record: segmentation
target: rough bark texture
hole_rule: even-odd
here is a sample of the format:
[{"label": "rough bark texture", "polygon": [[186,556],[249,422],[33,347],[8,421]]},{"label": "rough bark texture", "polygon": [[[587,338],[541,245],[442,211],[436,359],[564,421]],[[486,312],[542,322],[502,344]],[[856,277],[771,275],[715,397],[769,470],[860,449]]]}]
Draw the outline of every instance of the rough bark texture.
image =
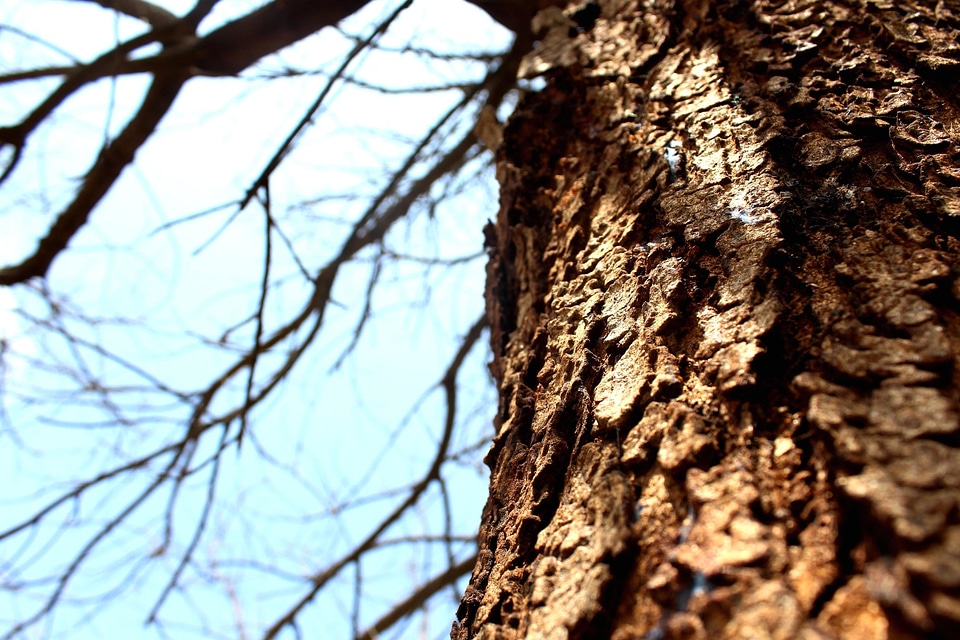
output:
[{"label": "rough bark texture", "polygon": [[743,1],[605,0],[540,15],[541,41],[524,68],[547,78],[547,88],[527,96],[506,129],[498,164],[503,197],[497,223],[488,228],[490,255],[488,294],[496,377],[501,387],[498,434],[488,457],[493,480],[480,534],[480,553],[452,638],[780,638],[784,639],[960,637],[960,438],[957,348],[960,343],[960,124],[958,102],[960,8],[956,2],[873,0]]}]

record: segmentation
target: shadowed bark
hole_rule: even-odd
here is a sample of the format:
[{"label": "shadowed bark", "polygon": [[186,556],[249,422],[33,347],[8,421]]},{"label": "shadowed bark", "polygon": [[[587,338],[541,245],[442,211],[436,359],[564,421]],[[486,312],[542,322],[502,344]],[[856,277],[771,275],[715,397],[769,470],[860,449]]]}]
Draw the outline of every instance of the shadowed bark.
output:
[{"label": "shadowed bark", "polygon": [[958,108],[954,83],[960,66],[957,3],[608,0],[540,14],[541,41],[520,69],[545,76],[546,88],[527,96],[505,130],[498,156],[502,208],[489,230],[488,305],[496,377],[501,391],[497,438],[488,456],[492,477],[473,578],[461,606],[452,638],[954,638],[960,631],[960,459],[956,362],[960,338]]}]

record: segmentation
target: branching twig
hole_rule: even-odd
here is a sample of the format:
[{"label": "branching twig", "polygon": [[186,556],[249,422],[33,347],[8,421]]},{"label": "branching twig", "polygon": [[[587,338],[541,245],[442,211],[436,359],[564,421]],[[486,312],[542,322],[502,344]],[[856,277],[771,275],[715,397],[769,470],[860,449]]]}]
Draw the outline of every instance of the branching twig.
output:
[{"label": "branching twig", "polygon": [[218,478],[221,458],[220,454],[225,448],[228,429],[225,425],[222,434],[217,453],[212,457],[212,468],[202,512],[198,519],[194,534],[171,577],[147,618],[147,624],[155,623],[157,614],[169,595],[176,586],[183,571],[191,559],[209,519],[211,509],[214,503],[216,485]]},{"label": "branching twig", "polygon": [[452,564],[443,572],[436,576],[409,595],[407,599],[398,604],[389,612],[383,616],[367,630],[356,636],[356,640],[377,640],[381,634],[398,622],[418,610],[434,595],[446,586],[454,584],[456,580],[472,571],[478,557],[474,555],[456,564]]},{"label": "branching twig", "polygon": [[[252,352],[261,354],[261,341],[263,336],[264,316],[270,281],[270,271],[272,263],[272,244],[273,222],[269,186],[269,181],[263,187],[262,203],[264,210],[265,227],[264,232],[264,249],[263,274],[260,289],[260,296],[256,314],[254,337]],[[244,406],[250,408],[252,404],[257,358],[250,363],[246,384]],[[237,436],[237,450],[241,449],[244,435],[247,430],[248,424],[249,408],[241,413],[239,430]]]},{"label": "branching twig", "polygon": [[[265,219],[265,252],[258,293],[246,318],[224,334],[224,341],[238,326],[252,329],[252,341],[236,347],[235,356],[222,344],[216,346],[232,358],[216,377],[193,393],[180,390],[100,344],[70,333],[77,320],[95,326],[98,320],[60,312],[56,298],[39,288],[51,306],[52,320],[21,314],[50,335],[63,337],[68,356],[51,364],[40,362],[36,372],[70,376],[70,389],[62,394],[94,399],[105,418],[132,425],[122,392],[137,392],[144,384],[171,401],[178,412],[174,430],[150,433],[173,442],[152,443],[153,450],[66,489],[28,518],[0,533],[0,541],[50,525],[51,514],[74,499],[78,504],[95,487],[109,489],[135,471],[146,474],[144,490],[115,505],[105,521],[51,582],[39,609],[8,632],[16,636],[52,613],[69,585],[96,551],[101,558],[107,537],[117,537],[123,523],[153,495],[167,500],[154,525],[160,544],[141,566],[181,542],[174,534],[188,538],[147,619],[160,626],[160,613],[172,592],[184,586],[186,569],[199,569],[195,554],[208,533],[224,451],[235,444],[239,448],[246,434],[259,447],[250,424],[256,408],[273,393],[315,343],[333,303],[332,292],[344,267],[379,252],[374,273],[379,275],[380,259],[399,258],[431,265],[463,262],[477,256],[440,260],[421,259],[385,248],[385,241],[398,222],[414,212],[433,214],[437,200],[456,192],[481,148],[462,120],[482,106],[496,110],[515,86],[516,68],[528,44],[520,41],[506,55],[491,58],[487,76],[477,83],[450,84],[464,96],[426,132],[344,233],[340,249],[320,268],[302,263],[272,214],[270,180],[317,117],[336,84],[352,81],[347,72],[361,52],[370,50],[393,19],[411,3],[407,0],[355,46],[235,205],[237,214],[261,196]],[[366,0],[274,0],[200,38],[195,28],[218,0],[201,0],[181,19],[147,0],[76,0],[95,4],[145,22],[150,31],[114,47],[90,63],[13,73],[0,78],[0,83],[63,74],[61,85],[18,125],[0,129],[0,141],[13,147],[5,177],[13,173],[29,136],[77,90],[101,78],[127,73],[151,73],[154,79],[139,109],[112,143],[106,144],[82,181],[74,199],[59,214],[33,254],[19,264],[0,269],[0,287],[43,278],[163,118],[184,84],[197,74],[228,75],[239,73],[262,57],[339,20],[364,5]],[[457,375],[486,325],[482,317],[470,328],[437,385],[445,406],[443,426],[427,469],[408,485],[398,481],[392,507],[364,539],[308,578],[305,591],[265,634],[269,639],[286,628],[298,633],[298,616],[330,582],[352,564],[357,568],[354,634],[363,638],[382,631],[423,605],[432,595],[468,571],[474,560],[458,562],[453,543],[470,537],[454,535],[450,500],[444,478],[463,451],[451,451],[455,427],[465,422],[458,413]],[[447,568],[361,634],[358,625],[363,587],[360,563],[369,553],[404,542],[445,544]],[[275,323],[269,323],[280,286],[272,233],[288,247],[309,290],[298,307]],[[442,535],[386,538],[437,483],[443,500]],[[202,508],[185,535],[175,517],[199,473],[210,473]],[[371,317],[377,277],[368,283],[350,349],[356,344]],[[139,378],[135,386],[126,386],[97,370],[97,363],[108,363],[108,369]],[[159,54],[131,60],[132,54],[151,42],[165,46]]]},{"label": "branching twig", "polygon": [[[74,235],[86,222],[92,210],[113,184],[125,167],[131,163],[137,151],[150,136],[175,99],[187,78],[183,73],[171,73],[156,78],[150,88],[139,111],[114,141],[102,150],[97,160],[85,177],[83,184],[73,201],[57,218],[33,254],[18,264],[0,269],[0,287],[24,282],[33,277],[44,277],[53,261],[66,247]],[[13,161],[4,176],[8,175],[15,165]],[[17,145],[18,154],[22,143]]]},{"label": "branching twig", "polygon": [[133,500],[128,505],[124,510],[108,522],[80,551],[71,563],[58,578],[56,587],[51,595],[35,614],[15,625],[7,634],[3,636],[3,640],[9,640],[17,636],[22,631],[34,625],[51,611],[60,599],[70,580],[95,547],[110,535],[113,530],[144,503],[167,479],[167,475],[177,462],[180,457],[176,454],[164,471],[157,475],[153,482]]},{"label": "branching twig", "polygon": [[443,433],[437,447],[437,451],[429,468],[420,481],[413,486],[405,500],[386,516],[374,530],[349,553],[323,571],[310,577],[312,587],[290,610],[268,629],[264,636],[265,640],[271,640],[285,627],[293,623],[302,609],[313,600],[323,587],[345,567],[354,562],[367,551],[375,547],[380,536],[394,524],[411,507],[416,503],[431,483],[439,478],[440,470],[446,458],[456,419],[456,376],[466,357],[478,340],[487,324],[485,314],[473,326],[463,340],[439,385],[445,393],[446,409]]}]

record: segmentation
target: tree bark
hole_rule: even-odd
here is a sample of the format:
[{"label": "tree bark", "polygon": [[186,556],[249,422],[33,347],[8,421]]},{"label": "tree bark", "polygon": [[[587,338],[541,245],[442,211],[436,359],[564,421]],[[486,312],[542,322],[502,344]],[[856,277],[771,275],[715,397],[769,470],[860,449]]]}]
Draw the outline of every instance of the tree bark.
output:
[{"label": "tree bark", "polygon": [[762,0],[607,0],[539,14],[540,41],[523,70],[546,78],[546,88],[526,96],[508,125],[497,156],[502,206],[489,230],[488,304],[494,358],[491,367],[501,390],[496,439],[487,459],[493,478],[480,532],[478,560],[452,638],[780,638],[787,639],[960,637],[960,435],[957,362],[960,339],[960,169],[958,101],[960,7],[957,2]]}]

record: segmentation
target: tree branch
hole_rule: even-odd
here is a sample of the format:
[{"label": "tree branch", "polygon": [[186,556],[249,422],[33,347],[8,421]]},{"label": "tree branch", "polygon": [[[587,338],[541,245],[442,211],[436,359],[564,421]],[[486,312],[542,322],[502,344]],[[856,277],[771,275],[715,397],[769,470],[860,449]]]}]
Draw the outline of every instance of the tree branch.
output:
[{"label": "tree branch", "polygon": [[356,12],[366,4],[368,0],[328,0],[324,3],[313,0],[275,0],[270,3],[246,15],[215,30],[195,43],[187,46],[185,50],[175,47],[168,52],[161,53],[158,58],[177,58],[184,56],[203,73],[213,75],[236,75],[265,56],[280,50],[328,26],[332,26]]},{"label": "tree branch", "polygon": [[477,558],[476,554],[456,564],[449,566],[447,570],[436,576],[411,594],[407,599],[397,605],[368,629],[357,636],[357,640],[376,640],[385,631],[404,618],[410,615],[425,604],[427,600],[447,585],[451,584],[460,577],[467,574],[474,568]]},{"label": "tree branch", "polygon": [[142,21],[156,28],[171,26],[178,21],[178,17],[164,8],[145,0],[76,0],[84,2],[93,2],[103,7]]},{"label": "tree branch", "polygon": [[110,188],[126,166],[132,162],[137,151],[150,136],[173,102],[188,77],[182,73],[171,73],[157,76],[151,86],[139,111],[115,140],[103,149],[85,178],[82,186],[74,199],[58,217],[33,254],[17,265],[0,269],[0,286],[10,286],[35,277],[44,277],[56,256],[63,251],[76,233],[86,222],[90,213]]},{"label": "tree branch", "polygon": [[[155,79],[139,112],[116,140],[102,151],[73,202],[59,216],[34,253],[19,264],[0,269],[0,286],[10,286],[35,277],[44,277],[53,261],[87,220],[91,211],[107,192],[166,113],[183,84],[199,69],[211,75],[235,75],[258,60],[350,15],[366,4],[366,0],[339,0],[323,3],[306,0],[277,0],[217,29],[204,38],[170,46],[156,57],[129,63],[155,72]],[[126,54],[142,41],[155,41],[151,34],[146,34],[104,55],[95,63],[78,71],[21,125],[0,130],[6,142],[15,145],[14,155],[3,177],[10,174],[19,159],[29,131],[67,96],[88,80],[101,77],[103,68],[112,73],[123,64]],[[214,3],[210,0],[201,0],[187,16],[163,27],[168,30],[193,29]],[[138,2],[119,2],[125,7],[133,11]],[[102,5],[112,5],[111,0],[103,0]]]},{"label": "tree branch", "polygon": [[412,487],[406,499],[387,516],[383,519],[376,529],[372,532],[348,554],[332,565],[311,577],[311,588],[289,611],[268,629],[264,636],[264,640],[271,640],[277,636],[284,627],[294,624],[297,617],[304,607],[312,601],[316,596],[343,568],[356,561],[368,550],[375,547],[381,535],[400,519],[403,514],[417,502],[433,481],[440,479],[440,470],[446,459],[454,429],[457,409],[456,396],[456,377],[467,355],[479,339],[487,325],[486,316],[482,315],[475,323],[464,338],[457,352],[439,384],[445,393],[447,406],[444,424],[444,430],[431,466],[420,481]]}]

